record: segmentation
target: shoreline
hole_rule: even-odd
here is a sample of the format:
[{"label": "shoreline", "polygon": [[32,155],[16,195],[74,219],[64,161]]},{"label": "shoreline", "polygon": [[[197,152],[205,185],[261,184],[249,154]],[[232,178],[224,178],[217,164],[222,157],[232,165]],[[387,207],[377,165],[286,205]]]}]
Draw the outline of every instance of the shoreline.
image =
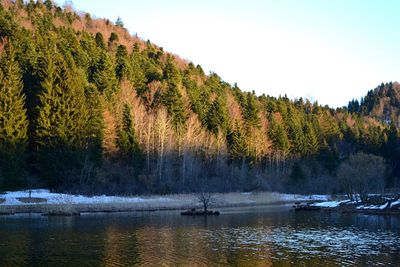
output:
[{"label": "shoreline", "polygon": [[[131,212],[145,212],[175,210],[185,210],[193,208],[201,209],[202,205],[197,200],[197,194],[186,194],[164,195],[120,197],[112,196],[104,196],[90,197],[51,193],[46,190],[42,190],[32,193],[32,199],[41,200],[41,203],[20,203],[21,198],[25,201],[30,199],[25,197],[21,197],[21,192],[26,195],[26,191],[20,191],[19,194],[12,192],[8,192],[0,198],[6,199],[0,206],[0,215],[10,215],[18,213],[40,213],[44,215],[77,215],[81,213],[90,213]],[[253,207],[271,205],[284,205],[293,204],[297,202],[307,203],[327,200],[328,196],[314,195],[310,196],[283,194],[272,192],[234,192],[232,193],[216,193],[212,195],[213,204],[209,207],[213,209],[237,207]]]},{"label": "shoreline", "polygon": [[[47,215],[47,213],[55,211],[55,212],[59,211],[62,213],[70,213],[64,210],[71,209],[75,212],[80,213],[102,213],[125,212],[145,212],[168,211],[172,211],[187,210],[193,208],[200,210],[203,208],[199,205],[195,206],[192,205],[188,206],[164,207],[139,207],[125,203],[120,203],[118,204],[70,204],[72,205],[64,204],[53,204],[23,205],[18,205],[8,206],[0,211],[0,215],[9,215],[25,213],[34,213]],[[294,201],[277,201],[279,202],[259,203],[244,203],[220,205],[215,205],[210,208],[214,209],[254,207],[281,205],[292,205]],[[313,200],[308,200],[311,202],[316,202]]]}]

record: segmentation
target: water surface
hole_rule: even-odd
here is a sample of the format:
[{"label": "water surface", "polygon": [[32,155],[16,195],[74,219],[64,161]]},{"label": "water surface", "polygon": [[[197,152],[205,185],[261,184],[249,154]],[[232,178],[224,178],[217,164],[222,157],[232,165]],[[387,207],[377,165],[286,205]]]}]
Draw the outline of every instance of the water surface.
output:
[{"label": "water surface", "polygon": [[228,209],[222,210],[222,215],[213,217],[185,217],[174,211],[162,212],[95,214],[84,214],[79,217],[69,217],[49,218],[36,215],[19,215],[0,217],[0,266],[356,266],[398,266],[400,262],[400,216],[377,216],[354,214],[344,214],[313,212],[290,212],[287,207],[271,207]]}]

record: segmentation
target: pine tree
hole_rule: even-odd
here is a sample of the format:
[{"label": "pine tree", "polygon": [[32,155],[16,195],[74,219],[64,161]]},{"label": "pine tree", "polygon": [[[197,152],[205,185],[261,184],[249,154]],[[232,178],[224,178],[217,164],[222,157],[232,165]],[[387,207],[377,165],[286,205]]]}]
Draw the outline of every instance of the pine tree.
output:
[{"label": "pine tree", "polygon": [[53,3],[52,0],[45,0],[44,2],[44,6],[45,5],[47,10],[50,11],[51,11],[53,7]]},{"label": "pine tree", "polygon": [[250,93],[247,93],[246,98],[246,104],[244,112],[244,116],[246,123],[248,127],[260,127],[260,119],[258,115],[258,109],[257,104],[255,98],[255,96]]},{"label": "pine tree", "polygon": [[129,64],[131,68],[131,71],[129,79],[133,84],[138,95],[142,96],[144,92],[148,90],[147,84],[147,80],[142,66],[143,60],[143,58],[141,54],[138,50],[138,46],[135,46],[129,58]]},{"label": "pine tree", "polygon": [[127,77],[130,75],[131,71],[130,66],[128,60],[128,52],[125,46],[121,45],[120,44],[117,48],[116,57],[116,65],[115,70],[117,79],[121,80],[123,77]]},{"label": "pine tree", "polygon": [[166,64],[164,72],[164,78],[167,84],[167,91],[163,95],[163,103],[166,107],[169,113],[172,117],[173,122],[176,128],[182,127],[188,118],[186,109],[182,99],[182,96],[180,92],[180,88],[182,87],[182,79],[181,75],[179,71],[173,62],[172,58],[168,58],[167,64]]},{"label": "pine tree", "polygon": [[141,170],[143,166],[143,155],[141,150],[136,136],[132,119],[131,110],[129,106],[125,103],[123,110],[122,125],[118,133],[117,145],[118,145],[120,151],[122,156],[128,164],[134,168],[135,174],[138,174]]},{"label": "pine tree", "polygon": [[121,18],[119,17],[118,17],[115,23],[116,26],[123,28],[124,26],[124,24]]},{"label": "pine tree", "polygon": [[[66,54],[63,58],[56,50],[53,54],[47,53],[39,58],[38,67],[38,75],[41,82],[41,92],[39,96],[39,108],[35,131],[36,141],[38,148],[38,152],[39,168],[43,176],[48,178],[49,186],[56,186],[67,183],[68,173],[75,169],[79,169],[83,161],[84,152],[87,147],[88,129],[90,115],[86,105],[83,83],[83,74],[78,71],[75,66],[71,56]],[[68,174],[72,177],[72,173]]]},{"label": "pine tree", "polygon": [[105,125],[103,115],[104,108],[102,103],[100,94],[99,94],[94,86],[89,86],[86,90],[85,95],[87,100],[88,118],[86,126],[85,124],[86,131],[85,135],[86,139],[87,147],[90,158],[95,164],[100,165],[102,161],[103,153],[102,148],[102,144],[104,136],[104,131]]},{"label": "pine tree", "polygon": [[309,122],[307,122],[304,127],[304,132],[306,141],[305,144],[305,148],[304,155],[310,155],[314,154],[318,151],[319,147],[318,137],[317,136],[314,129],[312,124]]},{"label": "pine tree", "polygon": [[110,58],[105,51],[102,51],[100,57],[99,62],[94,66],[93,75],[93,80],[99,92],[103,93],[108,99],[111,99],[113,94],[117,91],[117,80],[115,74],[113,63]]},{"label": "pine tree", "polygon": [[238,123],[236,121],[235,128],[235,129],[231,131],[228,135],[228,139],[229,149],[230,158],[235,161],[240,161],[244,160],[248,156],[249,150],[248,145],[246,141],[246,137],[242,130],[240,128]]},{"label": "pine tree", "polygon": [[286,120],[288,127],[288,135],[291,142],[291,149],[290,147],[291,153],[292,153],[296,155],[304,155],[306,150],[305,138],[302,125],[302,121],[301,114],[300,114],[292,107],[291,106],[288,110],[288,119]]},{"label": "pine tree", "polygon": [[285,155],[288,152],[289,148],[289,140],[286,132],[282,124],[278,123],[274,117],[275,116],[271,114],[270,123],[268,134],[273,144],[273,147],[278,150],[284,152]]},{"label": "pine tree", "polygon": [[5,180],[3,184],[6,188],[13,188],[21,185],[24,165],[24,152],[26,147],[27,137],[28,121],[25,106],[25,96],[22,91],[23,89],[22,79],[19,66],[15,59],[15,53],[11,43],[7,48],[5,55],[1,58],[0,81],[0,169],[3,173]]},{"label": "pine tree", "polygon": [[207,114],[207,126],[210,131],[217,135],[221,130],[223,134],[227,134],[226,133],[228,129],[228,114],[226,104],[223,98],[221,97],[217,97],[213,102],[210,107]]},{"label": "pine tree", "polygon": [[117,33],[116,32],[112,32],[110,35],[110,36],[108,40],[108,44],[110,47],[113,43],[118,41],[119,39],[119,37]]},{"label": "pine tree", "polygon": [[204,86],[202,87],[198,87],[195,81],[190,79],[189,77],[185,77],[184,84],[185,88],[186,87],[191,104],[191,108],[198,116],[203,125],[207,126],[207,114],[210,107],[209,98],[209,93]]},{"label": "pine tree", "polygon": [[103,50],[107,49],[106,48],[105,42],[102,33],[98,32],[97,32],[95,36],[95,39],[97,47]]}]

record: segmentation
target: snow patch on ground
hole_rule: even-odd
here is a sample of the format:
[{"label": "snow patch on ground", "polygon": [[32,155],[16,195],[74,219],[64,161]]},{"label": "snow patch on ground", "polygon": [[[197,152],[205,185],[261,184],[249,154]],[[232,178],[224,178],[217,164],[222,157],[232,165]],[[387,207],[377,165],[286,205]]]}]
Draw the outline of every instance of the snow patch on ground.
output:
[{"label": "snow patch on ground", "polygon": [[388,203],[385,203],[385,204],[379,206],[379,210],[380,208],[381,210],[386,208],[391,205],[388,205]]},{"label": "snow patch on ground", "polygon": [[356,208],[359,209],[365,209],[382,210],[389,207],[386,207],[389,205],[386,203],[382,205],[361,205]]},{"label": "snow patch on ground", "polygon": [[356,208],[358,209],[379,209],[380,206],[374,205],[361,205]]},{"label": "snow patch on ground", "polygon": [[[400,199],[397,200],[391,203],[391,207],[398,205],[400,205]],[[400,208],[400,207],[399,206],[399,208]]]},{"label": "snow patch on ground", "polygon": [[[106,196],[106,195],[88,197],[88,196],[57,193],[52,193],[46,189],[36,189],[31,191],[31,198],[43,198],[48,201],[42,204],[91,204],[114,203],[129,203],[165,201],[166,202],[171,199],[164,197],[149,198],[137,197]],[[25,198],[29,197],[29,191],[28,190],[24,191],[9,191],[4,194],[0,194],[0,198],[4,198],[6,201],[1,205],[35,205],[35,203],[24,203],[20,202],[17,198]]]},{"label": "snow patch on ground", "polygon": [[318,203],[313,204],[312,206],[328,208],[332,208],[337,207],[342,203],[344,203],[348,201],[346,200],[344,201],[330,201]]}]

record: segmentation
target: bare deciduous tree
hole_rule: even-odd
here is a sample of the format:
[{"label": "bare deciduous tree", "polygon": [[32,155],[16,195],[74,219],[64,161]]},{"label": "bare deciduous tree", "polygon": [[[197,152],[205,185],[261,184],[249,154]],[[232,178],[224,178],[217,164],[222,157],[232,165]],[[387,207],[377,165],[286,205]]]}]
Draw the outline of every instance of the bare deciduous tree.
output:
[{"label": "bare deciduous tree", "polygon": [[197,198],[199,202],[203,205],[204,212],[207,212],[210,205],[212,205],[214,201],[214,197],[212,193],[208,192],[203,192],[203,191],[199,193],[198,194]]},{"label": "bare deciduous tree", "polygon": [[165,145],[169,128],[169,119],[167,115],[167,113],[165,109],[161,109],[157,112],[156,119],[156,126],[158,141],[158,177],[160,182],[162,178],[162,177],[165,149]]}]

